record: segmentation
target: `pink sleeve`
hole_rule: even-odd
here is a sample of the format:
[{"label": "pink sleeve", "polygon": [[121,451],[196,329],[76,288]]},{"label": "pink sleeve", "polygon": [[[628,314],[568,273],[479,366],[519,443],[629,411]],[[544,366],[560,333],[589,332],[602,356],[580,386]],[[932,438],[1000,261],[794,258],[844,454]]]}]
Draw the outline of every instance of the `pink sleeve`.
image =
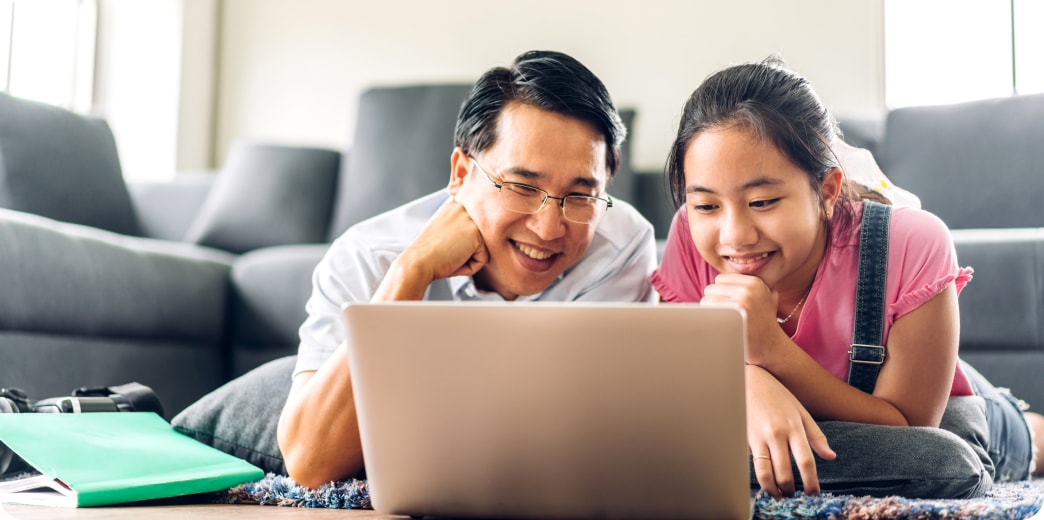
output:
[{"label": "pink sleeve", "polygon": [[910,208],[894,208],[890,227],[889,254],[888,307],[889,323],[914,310],[940,293],[953,281],[959,293],[971,278],[972,269],[958,267],[955,250],[949,230],[939,218],[928,212]]},{"label": "pink sleeve", "polygon": [[671,225],[660,265],[651,276],[651,282],[663,300],[670,302],[699,302],[703,295],[702,290],[716,274],[701,257],[692,242],[689,225],[684,206],[676,212]]}]

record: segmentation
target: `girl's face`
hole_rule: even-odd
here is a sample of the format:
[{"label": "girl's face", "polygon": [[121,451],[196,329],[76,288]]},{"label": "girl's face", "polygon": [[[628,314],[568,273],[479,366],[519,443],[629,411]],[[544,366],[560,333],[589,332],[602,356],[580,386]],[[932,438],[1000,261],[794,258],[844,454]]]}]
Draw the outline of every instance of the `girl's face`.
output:
[{"label": "girl's face", "polygon": [[827,221],[839,194],[841,183],[841,171],[834,169],[826,175],[819,194],[812,190],[808,174],[793,163],[768,140],[757,138],[749,129],[735,126],[704,131],[691,141],[684,157],[686,207],[693,241],[701,256],[720,272],[740,273],[758,277],[770,288],[780,293],[803,294],[811,284],[825,250]]}]

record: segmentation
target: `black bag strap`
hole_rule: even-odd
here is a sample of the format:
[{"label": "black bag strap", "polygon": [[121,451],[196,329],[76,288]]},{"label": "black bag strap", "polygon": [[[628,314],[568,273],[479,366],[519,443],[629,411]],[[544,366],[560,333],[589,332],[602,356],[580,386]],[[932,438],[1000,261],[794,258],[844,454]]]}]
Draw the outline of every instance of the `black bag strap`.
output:
[{"label": "black bag strap", "polygon": [[886,357],[883,342],[884,308],[887,274],[888,248],[888,235],[891,211],[890,206],[871,201],[864,201],[863,214],[860,236],[859,260],[853,340],[849,351],[850,363],[848,378],[849,384],[867,393],[873,393],[881,365]]}]

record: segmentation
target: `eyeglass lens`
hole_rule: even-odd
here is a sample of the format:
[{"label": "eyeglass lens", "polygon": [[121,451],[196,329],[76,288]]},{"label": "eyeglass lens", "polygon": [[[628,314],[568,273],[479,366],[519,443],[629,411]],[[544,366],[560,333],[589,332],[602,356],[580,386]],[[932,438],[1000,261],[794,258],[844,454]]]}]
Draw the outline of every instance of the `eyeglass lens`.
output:
[{"label": "eyeglass lens", "polygon": [[[503,183],[501,191],[501,200],[510,210],[522,213],[533,214],[539,211],[546,196],[546,192],[533,187],[511,183]],[[573,196],[566,196],[560,205],[557,199],[550,198],[549,202],[561,206],[564,218],[579,223],[589,223],[595,219],[598,213],[606,209],[605,202],[596,198]]]}]

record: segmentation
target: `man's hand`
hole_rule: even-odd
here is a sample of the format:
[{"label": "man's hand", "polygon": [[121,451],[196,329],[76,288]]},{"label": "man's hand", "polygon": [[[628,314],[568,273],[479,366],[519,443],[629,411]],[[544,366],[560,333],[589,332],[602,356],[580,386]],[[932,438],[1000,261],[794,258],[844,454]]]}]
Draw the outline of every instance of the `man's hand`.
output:
[{"label": "man's hand", "polygon": [[456,276],[472,276],[487,264],[489,254],[479,229],[462,204],[451,198],[438,210],[415,240],[394,262],[373,297],[373,301],[408,300],[420,300],[431,283],[436,280]]},{"label": "man's hand", "polygon": [[457,276],[470,276],[482,269],[488,260],[488,252],[479,229],[468,213],[464,205],[451,198],[436,213],[425,228],[404,254],[413,253],[412,261],[423,263],[431,267],[433,280]]}]

